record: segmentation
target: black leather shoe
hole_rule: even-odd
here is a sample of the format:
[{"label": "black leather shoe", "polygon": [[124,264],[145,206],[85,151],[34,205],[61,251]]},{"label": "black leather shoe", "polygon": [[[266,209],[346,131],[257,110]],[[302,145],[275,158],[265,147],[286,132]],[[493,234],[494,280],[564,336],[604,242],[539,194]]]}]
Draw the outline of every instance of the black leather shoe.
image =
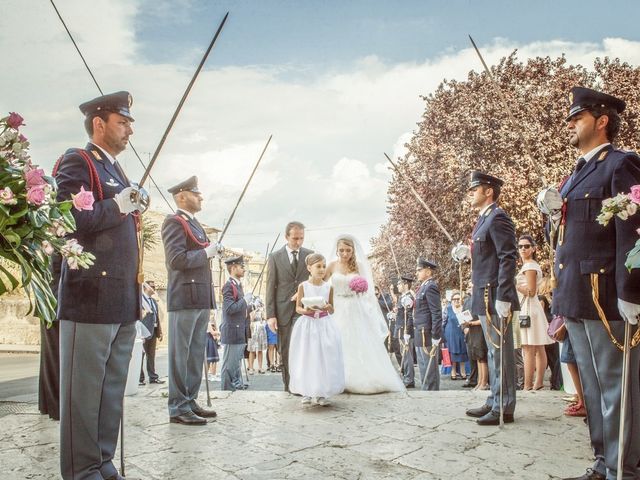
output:
[{"label": "black leather shoe", "polygon": [[144,380],[140,380],[142,381],[139,381],[139,386],[144,386],[146,384]]},{"label": "black leather shoe", "polygon": [[596,471],[595,471],[591,468],[587,468],[586,473],[579,477],[569,477],[562,480],[605,480],[606,476]]},{"label": "black leather shoe", "polygon": [[414,383],[410,383],[404,386],[407,388],[415,388],[415,384]]},{"label": "black leather shoe", "polygon": [[466,413],[467,416],[479,418],[484,416],[492,410],[489,406],[485,404],[481,407],[467,410]]},{"label": "black leather shoe", "polygon": [[473,383],[465,382],[462,386],[462,388],[473,388],[477,386],[477,383]]},{"label": "black leather shoe", "polygon": [[[477,419],[477,424],[483,426],[498,426],[500,422],[500,416],[499,412],[491,411],[482,417]],[[503,416],[504,423],[514,423],[514,415],[505,413]]]},{"label": "black leather shoe", "polygon": [[187,425],[205,425],[208,421],[204,418],[199,416],[192,412],[188,412],[177,416],[170,417],[170,423],[177,423]]},{"label": "black leather shoe", "polygon": [[165,382],[165,380],[157,379],[153,379],[148,382],[151,384],[164,384]]},{"label": "black leather shoe", "polygon": [[200,417],[207,418],[214,418],[218,415],[217,414],[214,410],[208,410],[203,408],[198,405],[196,405],[192,410],[194,414]]}]

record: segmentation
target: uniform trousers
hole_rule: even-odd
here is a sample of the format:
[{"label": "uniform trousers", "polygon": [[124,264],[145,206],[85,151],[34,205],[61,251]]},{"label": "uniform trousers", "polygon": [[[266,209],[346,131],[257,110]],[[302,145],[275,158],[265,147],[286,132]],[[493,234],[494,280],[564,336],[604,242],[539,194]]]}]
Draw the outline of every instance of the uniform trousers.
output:
[{"label": "uniform trousers", "polygon": [[[601,321],[567,318],[566,324],[577,363],[585,399],[591,443],[595,457],[594,469],[611,480],[616,478],[618,455],[618,439],[620,420],[620,402],[621,398],[623,354],[611,341]],[[639,473],[637,467],[640,460],[640,379],[637,373],[640,369],[640,347],[631,349],[629,369],[630,373],[628,404],[625,420],[625,433],[623,467],[623,479],[637,479]],[[616,339],[622,344],[624,337],[624,321],[610,322],[611,330]]]},{"label": "uniform trousers", "polygon": [[206,329],[210,314],[210,309],[187,309],[183,310],[170,311],[168,315],[169,341],[169,389],[168,406],[169,416],[174,417],[187,413],[197,406],[196,402],[202,380],[207,336]]},{"label": "uniform trousers", "polygon": [[60,319],[60,449],[61,473],[64,480],[102,480],[117,475],[117,471],[112,462],[116,450],[122,413],[124,392],[136,333],[135,323],[119,324],[97,324],[81,323]]},{"label": "uniform trousers", "polygon": [[221,390],[232,391],[243,387],[242,372],[241,364],[244,360],[245,343],[241,344],[224,344],[221,369]]},{"label": "uniform trousers", "polygon": [[[414,352],[414,339],[410,338],[407,344],[401,346],[401,351],[402,355],[400,365],[401,363],[401,369],[403,380],[405,386],[415,383],[415,375],[413,354]],[[398,341],[399,345],[401,343]]]},{"label": "uniform trousers", "polygon": [[[491,315],[492,326],[488,325],[487,316],[479,316],[488,349],[487,357],[490,385],[490,393],[486,401],[486,406],[491,407],[494,412],[498,413],[500,409],[500,390],[503,389],[503,405],[505,414],[513,414],[516,406],[516,380],[515,355],[513,337],[513,321],[518,321],[518,312],[515,312],[504,333],[503,344],[501,349],[494,346],[500,346],[500,334],[493,327],[500,330],[502,322],[497,315]],[[503,384],[500,386],[500,373],[503,367]],[[501,352],[503,356],[501,368]]]},{"label": "uniform trousers", "polygon": [[[427,346],[417,346],[416,348],[418,365],[420,377],[420,388],[423,390],[438,391],[440,383],[439,364],[440,349],[437,348],[432,358],[430,354],[431,350],[431,342],[430,333],[425,332],[424,339],[426,342]],[[422,336],[422,332],[425,327],[416,327],[415,334]]]}]

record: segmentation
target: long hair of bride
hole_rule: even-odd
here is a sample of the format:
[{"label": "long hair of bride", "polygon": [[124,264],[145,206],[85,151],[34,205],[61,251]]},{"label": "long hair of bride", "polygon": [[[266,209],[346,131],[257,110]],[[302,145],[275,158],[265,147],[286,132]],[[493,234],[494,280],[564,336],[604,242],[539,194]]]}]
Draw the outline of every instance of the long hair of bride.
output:
[{"label": "long hair of bride", "polygon": [[347,246],[348,246],[352,249],[352,253],[351,257],[348,262],[349,273],[359,273],[357,262],[355,244],[351,239],[347,238],[339,238],[337,242],[337,248],[341,242],[342,243]]}]

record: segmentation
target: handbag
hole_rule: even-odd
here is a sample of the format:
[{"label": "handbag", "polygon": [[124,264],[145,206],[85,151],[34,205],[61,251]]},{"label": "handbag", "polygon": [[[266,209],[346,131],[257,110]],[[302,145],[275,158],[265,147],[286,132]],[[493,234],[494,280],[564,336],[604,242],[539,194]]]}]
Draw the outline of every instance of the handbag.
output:
[{"label": "handbag", "polygon": [[529,297],[525,296],[522,303],[527,302],[527,314],[525,315],[519,315],[519,324],[521,328],[530,328],[531,326],[531,318],[529,312],[530,305],[529,302]]},{"label": "handbag", "polygon": [[553,315],[552,319],[548,326],[547,332],[550,338],[556,341],[560,342],[564,341],[566,336],[566,332],[565,317],[560,315]]}]

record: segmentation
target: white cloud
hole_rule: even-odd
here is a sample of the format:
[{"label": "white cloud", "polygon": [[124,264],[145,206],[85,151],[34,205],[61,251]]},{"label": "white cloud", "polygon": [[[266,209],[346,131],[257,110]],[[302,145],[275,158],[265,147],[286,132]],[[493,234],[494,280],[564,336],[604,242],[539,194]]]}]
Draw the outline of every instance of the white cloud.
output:
[{"label": "white cloud", "polygon": [[[401,157],[425,106],[419,96],[430,94],[444,78],[463,80],[470,69],[481,70],[481,65],[471,47],[419,61],[389,64],[372,54],[342,69],[328,70],[318,75],[291,75],[296,65],[228,66],[217,68],[211,59],[199,77],[163,149],[153,176],[165,188],[192,174],[198,174],[207,202],[201,216],[206,223],[219,226],[228,216],[266,140],[271,132],[275,137],[229,231],[229,243],[261,251],[290,218],[298,218],[309,225],[308,242],[323,250],[338,231],[352,231],[366,245],[385,217],[386,183],[391,176],[382,152]],[[0,40],[4,52],[18,52],[19,60],[12,62],[11,75],[0,76],[1,110],[19,112],[28,119],[25,134],[31,139],[34,160],[49,168],[68,146],[82,146],[86,140],[77,104],[98,94],[48,2],[31,2],[28,9],[18,0],[5,0],[0,18]],[[59,8],[105,92],[128,89],[134,96],[135,135],[131,138],[139,152],[153,152],[194,70],[181,65],[151,64],[139,57],[140,48],[134,32],[143,4],[126,0],[93,1],[89,10],[82,0],[60,2]],[[565,54],[569,62],[590,66],[596,56],[618,57],[633,64],[640,64],[640,42],[608,37],[599,43],[541,42],[521,44],[502,38],[479,46],[490,65],[517,48],[520,59],[539,54],[554,57]],[[132,179],[143,172],[130,151],[120,155]],[[167,209],[152,190],[154,208]],[[227,48],[224,31],[216,48]]]}]

